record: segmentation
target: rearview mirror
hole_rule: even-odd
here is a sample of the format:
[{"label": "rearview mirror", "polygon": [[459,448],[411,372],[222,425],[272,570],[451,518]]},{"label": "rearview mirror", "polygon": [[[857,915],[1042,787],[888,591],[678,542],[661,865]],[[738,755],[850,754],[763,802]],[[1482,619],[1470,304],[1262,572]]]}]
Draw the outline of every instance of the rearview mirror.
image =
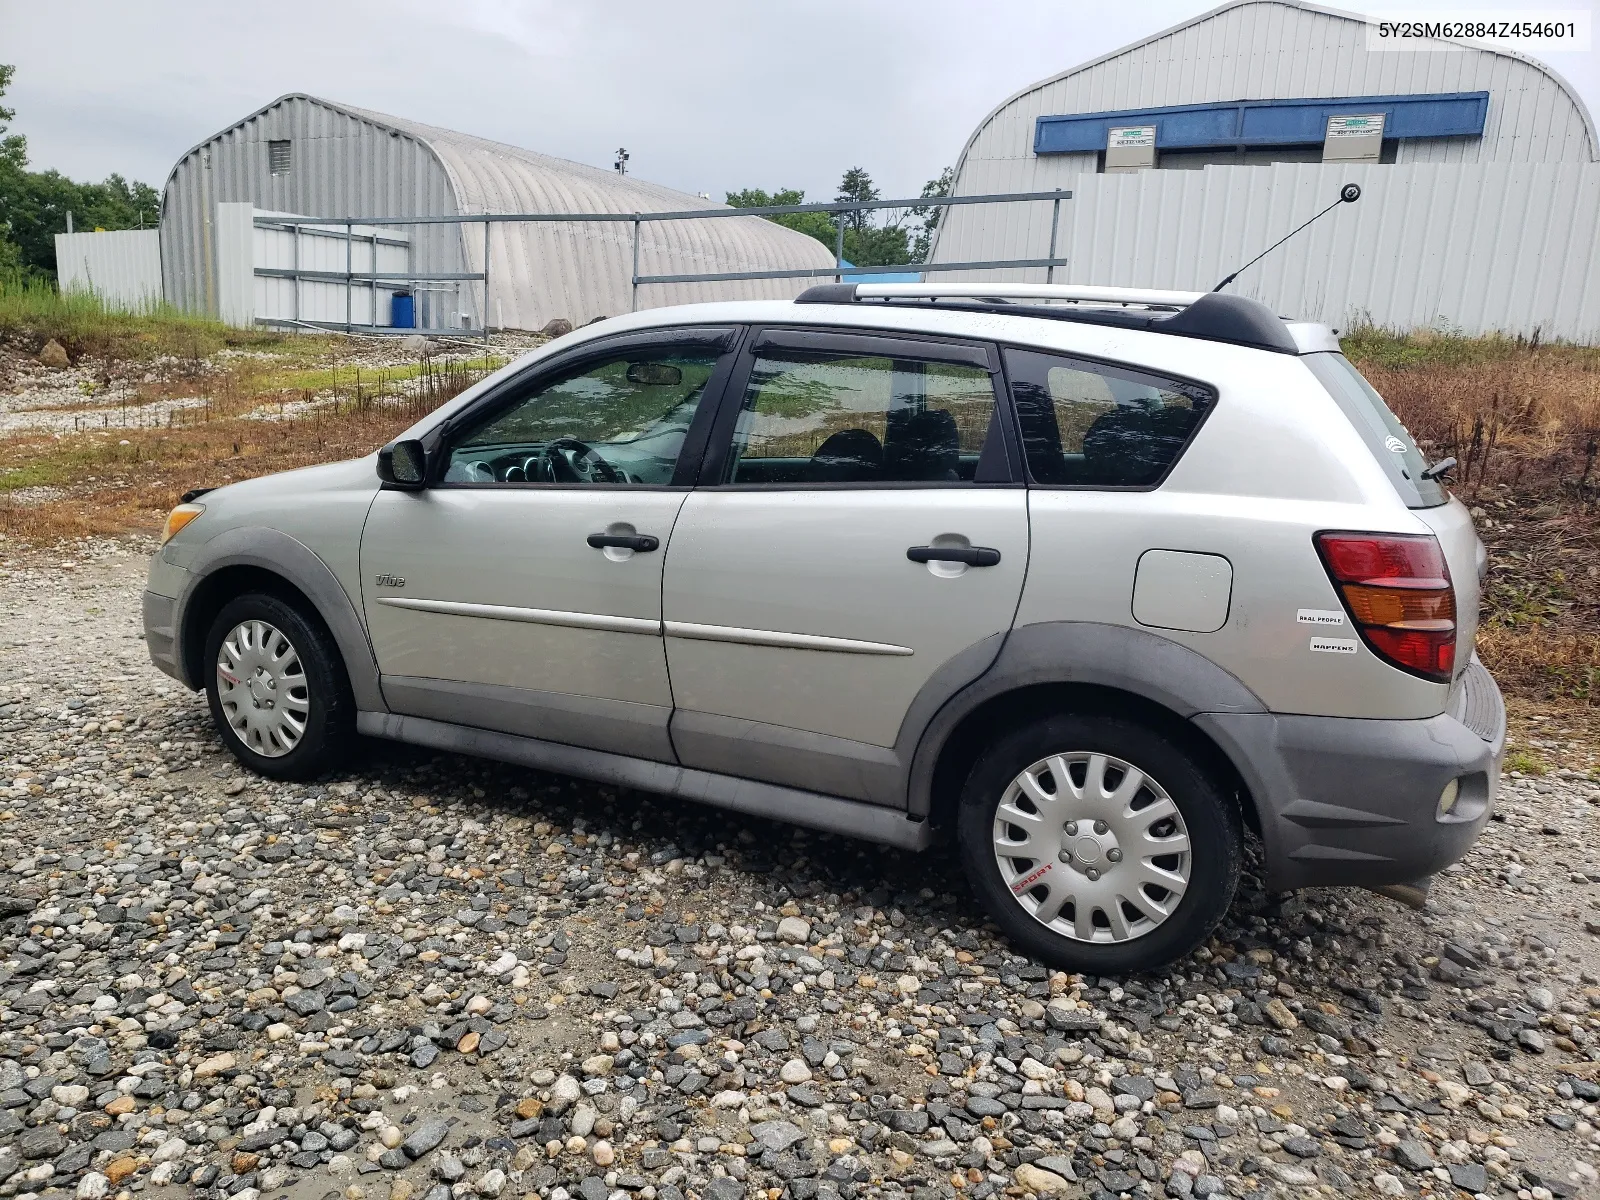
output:
[{"label": "rearview mirror", "polygon": [[627,380],[631,383],[644,386],[678,386],[682,381],[683,374],[681,368],[672,364],[655,362],[637,362],[629,364],[626,374]]},{"label": "rearview mirror", "polygon": [[390,444],[379,451],[377,467],[378,477],[388,486],[401,489],[415,490],[425,486],[427,471],[427,456],[421,442],[417,440],[402,440]]}]

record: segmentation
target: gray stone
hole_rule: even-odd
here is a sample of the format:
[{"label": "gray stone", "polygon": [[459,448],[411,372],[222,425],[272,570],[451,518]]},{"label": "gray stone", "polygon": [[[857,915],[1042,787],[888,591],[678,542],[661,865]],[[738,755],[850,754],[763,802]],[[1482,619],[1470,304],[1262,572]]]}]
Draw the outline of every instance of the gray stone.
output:
[{"label": "gray stone", "polygon": [[1435,1163],[1429,1147],[1418,1139],[1403,1139],[1393,1149],[1394,1161],[1409,1171],[1420,1172],[1431,1170]]},{"label": "gray stone", "polygon": [[799,1128],[790,1122],[779,1119],[761,1122],[750,1126],[750,1133],[761,1145],[774,1151],[784,1151],[797,1142],[803,1140],[805,1135]]},{"label": "gray stone", "polygon": [[1490,1191],[1486,1169],[1481,1163],[1460,1163],[1458,1164],[1448,1164],[1447,1169],[1454,1186],[1471,1193],[1482,1193]]},{"label": "gray stone", "polygon": [[54,1158],[66,1148],[66,1140],[55,1126],[52,1124],[26,1129],[17,1140],[17,1149],[23,1158],[31,1160]]},{"label": "gray stone", "polygon": [[423,1119],[403,1142],[401,1147],[410,1159],[419,1159],[441,1144],[449,1132],[449,1123],[444,1117],[435,1116]]}]

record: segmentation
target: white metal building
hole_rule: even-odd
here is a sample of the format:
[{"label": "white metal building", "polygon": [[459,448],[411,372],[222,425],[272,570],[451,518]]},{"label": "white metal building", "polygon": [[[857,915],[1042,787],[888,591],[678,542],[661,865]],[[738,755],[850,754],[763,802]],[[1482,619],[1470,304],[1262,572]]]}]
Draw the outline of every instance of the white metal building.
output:
[{"label": "white metal building", "polygon": [[[169,303],[218,312],[217,205],[246,202],[259,210],[332,218],[418,217],[480,213],[625,213],[717,208],[703,199],[627,176],[468,135],[300,94],[279,99],[192,148],[177,162],[165,186],[161,226],[163,286]],[[581,322],[630,310],[633,247],[631,222],[494,224],[489,240],[487,313],[480,282],[418,284],[419,326],[489,323],[493,327],[536,329],[555,316]],[[831,267],[833,255],[819,242],[759,217],[642,224],[640,239],[640,274],[683,274]],[[400,225],[411,241],[410,269],[420,274],[484,271],[483,225]],[[643,286],[639,307],[717,299],[789,298],[807,281],[769,280]]]},{"label": "white metal building", "polygon": [[[957,160],[956,195],[1067,189],[1055,235],[1056,282],[1206,289],[1336,197],[1340,182],[1360,182],[1364,195],[1240,276],[1234,287],[1291,315],[1343,325],[1360,319],[1404,329],[1423,325],[1600,340],[1600,140],[1589,112],[1567,83],[1542,64],[1514,53],[1442,42],[1432,51],[1370,51],[1363,17],[1296,0],[1238,0],[1022,90],[989,113]],[[1052,205],[1035,203],[951,208],[941,225],[931,259],[950,262],[1044,257],[1051,248]],[[1332,130],[1358,116],[1382,118],[1368,161],[1340,161]],[[1124,170],[1122,144],[1141,143],[1140,169]],[[1010,275],[1043,280],[1043,268]]]}]

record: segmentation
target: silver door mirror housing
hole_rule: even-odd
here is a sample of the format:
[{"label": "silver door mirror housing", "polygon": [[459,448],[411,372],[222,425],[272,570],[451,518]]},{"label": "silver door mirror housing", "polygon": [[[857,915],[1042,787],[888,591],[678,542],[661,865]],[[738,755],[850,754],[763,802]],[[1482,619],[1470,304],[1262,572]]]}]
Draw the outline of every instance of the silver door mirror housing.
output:
[{"label": "silver door mirror housing", "polygon": [[414,439],[395,441],[378,452],[377,473],[385,485],[400,489],[419,489],[425,486],[427,475],[427,454],[421,442]]}]

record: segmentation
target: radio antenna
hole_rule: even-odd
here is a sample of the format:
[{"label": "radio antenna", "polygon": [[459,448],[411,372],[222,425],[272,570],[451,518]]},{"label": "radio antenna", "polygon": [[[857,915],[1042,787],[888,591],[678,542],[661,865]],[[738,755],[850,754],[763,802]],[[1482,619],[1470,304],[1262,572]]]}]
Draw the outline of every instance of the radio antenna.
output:
[{"label": "radio antenna", "polygon": [[1361,189],[1357,184],[1350,183],[1342,186],[1338,199],[1298,227],[1227,276],[1212,289],[1213,292],[1220,292],[1235,280],[1238,275],[1327,213],[1344,203],[1352,203],[1360,199]]}]

